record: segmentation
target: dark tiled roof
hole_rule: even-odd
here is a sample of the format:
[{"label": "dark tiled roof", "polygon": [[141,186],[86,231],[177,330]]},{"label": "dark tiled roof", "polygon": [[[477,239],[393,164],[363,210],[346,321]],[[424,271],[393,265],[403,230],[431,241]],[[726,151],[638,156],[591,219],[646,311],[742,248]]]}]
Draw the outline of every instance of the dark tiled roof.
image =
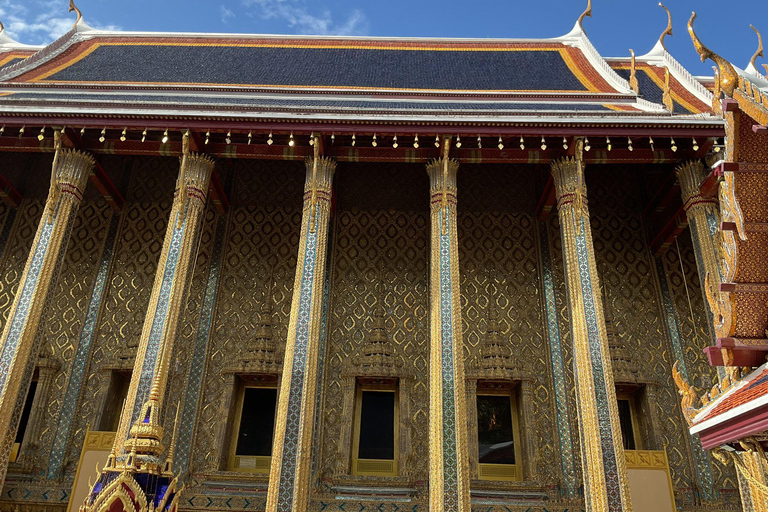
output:
[{"label": "dark tiled roof", "polygon": [[[654,103],[663,104],[663,99],[664,91],[657,84],[647,73],[645,69],[638,69],[636,75],[638,81],[640,96],[645,99]],[[674,113],[684,115],[694,113],[676,101],[674,101]],[[620,75],[623,79],[629,80],[632,71],[626,69],[615,69],[616,73]]]},{"label": "dark tiled roof", "polygon": [[9,66],[17,63],[26,58],[27,57],[13,57],[6,62],[5,62],[0,65],[0,70],[1,70]]},{"label": "dark tiled roof", "polygon": [[589,91],[573,72],[557,49],[513,49],[509,50],[457,49],[411,49],[286,47],[143,44],[118,44],[100,45],[82,58],[48,76],[47,81],[212,84],[241,85],[375,88],[392,89],[506,91]]},{"label": "dark tiled roof", "polygon": [[515,102],[470,102],[448,101],[430,102],[415,100],[382,101],[378,100],[354,99],[349,100],[339,99],[249,98],[227,97],[151,95],[147,94],[133,95],[105,92],[93,93],[50,93],[20,92],[0,97],[0,103],[29,102],[83,103],[87,104],[100,103],[131,105],[189,105],[202,106],[206,105],[248,107],[253,109],[286,108],[303,108],[370,110],[468,111],[517,111],[536,112],[540,111],[605,112],[611,110],[602,104],[575,102],[546,103],[542,102],[531,103]]}]

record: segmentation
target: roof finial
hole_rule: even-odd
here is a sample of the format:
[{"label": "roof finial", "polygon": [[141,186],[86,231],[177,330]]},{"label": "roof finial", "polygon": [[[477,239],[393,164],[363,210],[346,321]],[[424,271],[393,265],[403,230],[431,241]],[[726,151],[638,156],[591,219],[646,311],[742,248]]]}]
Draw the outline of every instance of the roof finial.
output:
[{"label": "roof finial", "polygon": [[5,29],[4,25],[0,20],[0,33],[2,33]]},{"label": "roof finial", "polygon": [[697,16],[695,12],[693,12],[688,24],[688,30],[696,50],[700,56],[702,63],[707,59],[711,59],[718,65],[720,73],[719,84],[722,91],[731,97],[738,84],[738,75],[732,65],[726,60],[706,47],[697,36],[694,29],[693,24]]},{"label": "roof finial", "polygon": [[77,18],[73,28],[77,26],[82,19],[82,13],[79,8],[75,5],[74,0],[70,0],[69,4],[69,8],[68,12],[75,12],[77,16]]},{"label": "roof finial", "polygon": [[660,37],[659,42],[664,50],[667,50],[665,45],[664,40],[667,35],[673,36],[672,19],[670,10],[659,1],[659,6],[663,8],[667,12],[668,18],[668,23],[667,27]]},{"label": "roof finial", "polygon": [[629,84],[633,91],[637,94],[639,94],[639,83],[636,74],[636,59],[634,50],[630,48],[631,58],[631,64]]},{"label": "roof finial", "polygon": [[582,13],[577,22],[579,26],[582,30],[583,32],[583,21],[586,16],[592,17],[592,0],[588,0],[588,4],[586,10]]},{"label": "roof finial", "polygon": [[764,51],[762,37],[759,31],[754,26],[750,24],[750,28],[755,31],[758,37],[759,44],[756,52],[751,59],[750,62],[753,68],[757,69],[756,66],[756,58],[764,56]]},{"label": "roof finial", "polygon": [[666,108],[670,111],[674,111],[674,104],[671,93],[670,80],[670,73],[669,68],[666,68],[665,78],[665,82],[663,96],[663,103]]}]

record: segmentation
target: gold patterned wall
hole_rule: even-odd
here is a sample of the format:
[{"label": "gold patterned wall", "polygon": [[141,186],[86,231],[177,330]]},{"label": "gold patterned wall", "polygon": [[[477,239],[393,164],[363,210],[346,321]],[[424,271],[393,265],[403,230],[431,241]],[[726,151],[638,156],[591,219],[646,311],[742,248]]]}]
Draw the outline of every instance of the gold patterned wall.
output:
[{"label": "gold patterned wall", "polygon": [[[553,402],[554,394],[549,359],[548,341],[545,331],[537,229],[534,213],[536,199],[535,174],[530,166],[462,165],[458,178],[458,230],[462,301],[462,314],[467,374],[483,377],[482,370],[477,368],[482,344],[486,337],[489,315],[493,308],[498,316],[498,326],[501,337],[507,344],[513,360],[513,378],[524,381],[518,390],[521,407],[521,432],[519,449],[525,470],[524,479],[541,484],[555,485],[560,478],[559,464],[551,463],[559,458]],[[473,432],[477,425],[470,425]]]},{"label": "gold patterned wall", "polygon": [[153,283],[173,196],[178,167],[178,159],[155,157],[132,158],[125,171],[130,174],[128,189],[115,244],[114,254],[94,335],[91,359],[87,367],[81,406],[73,425],[73,441],[69,448],[67,470],[72,471],[78,459],[85,430],[89,424],[93,429],[102,411],[112,369],[132,370],[135,356]]},{"label": "gold patterned wall", "polygon": [[202,390],[202,402],[199,410],[191,460],[191,470],[209,472],[224,469],[229,408],[233,390],[233,378],[227,367],[239,359],[245,345],[253,336],[271,280],[273,338],[281,354],[286,340],[297,255],[305,168],[301,162],[253,161],[233,161],[229,170],[233,184],[228,226],[224,244],[221,277],[218,290]]},{"label": "gold patterned wall", "polygon": [[[428,477],[427,459],[428,445],[428,357],[429,345],[428,260],[429,212],[428,181],[424,166],[409,164],[385,164],[369,165],[339,164],[335,179],[338,209],[331,223],[330,288],[321,424],[322,453],[316,455],[322,478],[338,477],[336,482],[364,484],[372,479],[349,477],[350,455],[349,419],[343,412],[343,405],[355,388],[344,389],[342,376],[366,376],[355,363],[363,344],[369,337],[378,302],[383,298],[385,326],[392,349],[392,355],[400,369],[401,397],[407,396],[409,415],[402,423],[401,431],[407,451],[401,455],[400,484],[426,481]],[[401,378],[406,375],[415,377],[406,384]],[[407,385],[407,394],[401,393]]]},{"label": "gold patterned wall", "polygon": [[[677,400],[677,391],[671,378],[671,368],[675,361],[670,338],[664,320],[664,311],[653,259],[647,245],[647,237],[642,217],[643,199],[638,192],[644,187],[639,167],[600,166],[591,169],[587,174],[592,225],[598,270],[606,299],[606,310],[612,318],[619,344],[623,345],[636,369],[636,382],[645,385],[646,400],[641,413],[645,420],[644,443],[651,449],[667,449],[674,486],[680,489],[696,488],[696,463],[691,451],[689,434]],[[704,311],[700,300],[696,305],[700,315]],[[678,302],[678,313],[683,312],[682,317],[689,316],[687,310],[680,310]],[[679,283],[672,282],[673,289],[679,289]],[[699,325],[706,325],[701,319]]]},{"label": "gold patterned wall", "polygon": [[[715,369],[710,366],[703,349],[711,343],[705,306],[698,273],[694,250],[689,230],[685,230],[678,238],[677,242],[661,257],[669,284],[671,294],[677,313],[678,327],[691,379],[691,384],[702,390],[709,390],[718,381]],[[709,457],[716,490],[730,489],[737,494],[737,482],[734,468],[724,466],[714,458]]]}]

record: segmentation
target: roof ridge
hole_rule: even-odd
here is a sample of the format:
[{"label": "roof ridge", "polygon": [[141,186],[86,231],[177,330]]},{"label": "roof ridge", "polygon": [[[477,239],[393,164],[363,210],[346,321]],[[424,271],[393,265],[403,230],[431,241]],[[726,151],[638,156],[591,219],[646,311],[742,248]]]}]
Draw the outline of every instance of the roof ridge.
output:
[{"label": "roof ridge", "polygon": [[49,60],[60,54],[76,43],[80,41],[79,34],[94,31],[82,19],[67,32],[51,43],[43,47],[33,54],[21,61],[5,68],[0,71],[0,82],[19,76],[37,64],[43,61]]},{"label": "roof ridge", "polygon": [[711,105],[713,98],[713,94],[705,87],[678,61],[665,49],[661,41],[657,41],[651,51],[641,56],[636,57],[636,60],[660,67],[666,67],[677,81],[686,86],[691,93],[707,105]]}]

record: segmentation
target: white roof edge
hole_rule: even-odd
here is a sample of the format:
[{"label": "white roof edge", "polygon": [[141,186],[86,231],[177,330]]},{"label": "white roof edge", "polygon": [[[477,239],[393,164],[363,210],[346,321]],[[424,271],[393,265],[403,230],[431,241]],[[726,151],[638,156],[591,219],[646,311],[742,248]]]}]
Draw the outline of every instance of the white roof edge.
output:
[{"label": "white roof edge", "polygon": [[628,81],[624,79],[613,70],[605,59],[598,52],[582,29],[578,21],[569,33],[556,39],[564,44],[581,49],[588,60],[601,74],[604,79],[618,91],[622,93],[635,94]]},{"label": "white roof edge", "polygon": [[711,105],[714,95],[665,49],[660,40],[656,44],[651,51],[644,55],[636,57],[637,60],[654,66],[667,68],[675,79],[686,87],[693,95],[706,104]]},{"label": "white roof edge", "polygon": [[[604,123],[625,124],[652,123],[660,125],[674,125],[678,124],[708,126],[722,126],[726,123],[719,117],[699,115],[658,117],[654,116],[634,116],[620,117],[620,115],[588,116],[559,115],[555,116],[518,116],[496,117],[489,115],[463,116],[448,115],[428,116],[376,115],[368,116],[335,114],[330,116],[326,113],[317,113],[296,115],[295,113],[238,111],[225,113],[227,118],[257,119],[257,118],[310,120],[319,119],[326,120],[330,118],[344,121],[349,120],[376,121],[418,121],[495,123],[500,122],[557,123]],[[71,106],[53,107],[36,111],[28,106],[16,106],[3,105],[3,111],[7,113],[13,112],[71,115],[86,114],[135,115],[140,114],[146,116],[154,115],[165,116],[172,115],[186,117],[194,116],[209,117],[219,115],[215,112],[199,110],[145,109],[139,110],[89,107],[79,108]]]},{"label": "white roof edge", "polygon": [[768,78],[761,73],[750,62],[744,71],[736,68],[740,75],[741,75],[748,79],[759,88],[765,91],[768,90]]},{"label": "white roof edge", "polygon": [[[732,418],[766,404],[768,404],[768,395],[764,395],[751,401],[736,407],[717,416],[708,420],[702,422],[690,428],[690,433],[695,434],[708,429]],[[736,385],[729,389],[722,395],[698,412],[693,419],[694,423],[698,417],[704,418],[714,408],[723,401],[747,385],[753,380],[762,374],[765,369],[768,368],[768,362],[758,368]]]},{"label": "white roof edge", "polygon": [[39,51],[45,47],[42,45],[30,45],[18,42],[9,36],[7,30],[2,30],[0,33],[0,53],[3,53],[16,50],[26,50]]}]

